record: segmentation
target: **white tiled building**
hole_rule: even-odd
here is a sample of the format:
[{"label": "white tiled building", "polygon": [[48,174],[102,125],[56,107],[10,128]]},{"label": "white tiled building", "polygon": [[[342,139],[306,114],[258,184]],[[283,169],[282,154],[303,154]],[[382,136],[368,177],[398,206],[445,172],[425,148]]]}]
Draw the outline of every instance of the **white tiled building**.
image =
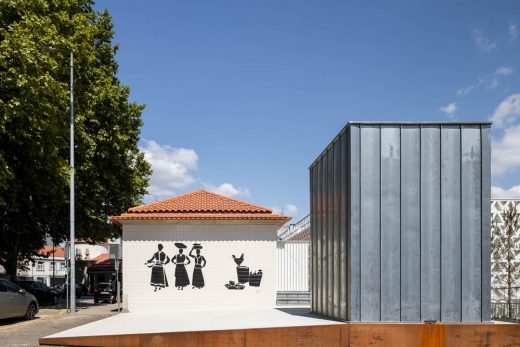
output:
[{"label": "white tiled building", "polygon": [[[502,214],[505,209],[511,204],[515,205],[518,212],[520,213],[520,199],[491,199],[491,212],[492,220],[496,222],[499,226],[503,224]],[[503,283],[499,283],[492,279],[492,301],[504,301],[505,297],[504,295],[506,291],[503,288],[507,285]],[[516,298],[520,300],[520,290],[517,290]],[[520,287],[520,281],[516,282],[515,287]]]},{"label": "white tiled building", "polygon": [[[131,209],[127,213],[111,218],[113,222],[121,226],[123,230],[124,263],[123,270],[123,298],[131,312],[144,312],[173,311],[183,309],[274,307],[276,303],[277,259],[276,247],[277,229],[291,218],[273,214],[270,209],[236,200],[203,190],[196,191]],[[201,253],[197,257],[197,247]]]}]

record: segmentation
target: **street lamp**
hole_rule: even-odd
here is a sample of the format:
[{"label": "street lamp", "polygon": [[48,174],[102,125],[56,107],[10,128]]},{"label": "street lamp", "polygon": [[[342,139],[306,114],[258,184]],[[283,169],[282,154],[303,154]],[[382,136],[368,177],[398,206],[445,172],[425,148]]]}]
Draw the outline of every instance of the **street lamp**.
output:
[{"label": "street lamp", "polygon": [[[74,163],[74,76],[73,51],[70,49],[70,168],[70,241],[69,254],[70,270],[68,290],[70,297],[70,313],[74,315],[76,311],[75,292],[75,223],[74,186],[74,176],[75,172]],[[49,46],[47,48],[52,51],[56,51],[56,48]]]},{"label": "street lamp", "polygon": [[69,277],[70,281],[69,289],[70,299],[70,313],[74,315],[76,311],[75,292],[75,220],[74,179],[75,172],[74,163],[74,77],[73,52],[71,49],[70,54],[70,249],[70,270],[71,272]]}]

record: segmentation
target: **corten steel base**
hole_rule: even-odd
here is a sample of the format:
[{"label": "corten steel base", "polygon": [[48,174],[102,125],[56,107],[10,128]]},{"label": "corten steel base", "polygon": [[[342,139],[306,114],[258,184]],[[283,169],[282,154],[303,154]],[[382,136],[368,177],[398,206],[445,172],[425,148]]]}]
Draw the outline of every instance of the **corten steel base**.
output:
[{"label": "corten steel base", "polygon": [[281,347],[326,347],[367,346],[432,347],[451,346],[455,347],[466,346],[520,346],[520,324],[409,324],[391,323],[387,324],[369,323],[345,323],[343,324],[268,328],[186,332],[130,334],[105,336],[77,336],[40,339],[40,345],[69,346],[158,346],[181,347],[216,347],[220,346],[239,347],[258,347],[262,346]]}]

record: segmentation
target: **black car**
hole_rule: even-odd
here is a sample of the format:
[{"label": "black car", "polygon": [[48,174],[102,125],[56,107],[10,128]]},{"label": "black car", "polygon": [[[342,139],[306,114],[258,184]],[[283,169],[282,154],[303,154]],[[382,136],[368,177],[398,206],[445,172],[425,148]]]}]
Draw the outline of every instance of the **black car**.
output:
[{"label": "black car", "polygon": [[21,281],[16,284],[36,297],[40,305],[48,304],[51,305],[56,305],[58,301],[58,294],[48,286],[43,283],[35,281]]},{"label": "black car", "polygon": [[93,293],[94,301],[96,304],[101,301],[105,301],[111,303],[115,303],[116,301],[116,292],[118,291],[113,291],[112,288],[112,284],[107,282],[103,282],[98,284]]}]

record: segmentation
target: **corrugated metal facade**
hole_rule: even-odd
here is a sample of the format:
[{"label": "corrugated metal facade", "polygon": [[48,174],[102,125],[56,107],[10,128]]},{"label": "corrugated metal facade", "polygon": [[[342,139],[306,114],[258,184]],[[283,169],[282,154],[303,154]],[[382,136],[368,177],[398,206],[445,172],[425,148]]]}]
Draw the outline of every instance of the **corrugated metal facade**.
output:
[{"label": "corrugated metal facade", "polygon": [[309,291],[310,265],[309,266],[310,255],[309,253],[310,241],[277,241],[277,262],[278,264],[277,291]]},{"label": "corrugated metal facade", "polygon": [[359,321],[397,321],[414,322],[428,320],[451,322],[465,322],[488,321],[490,317],[490,136],[491,124],[486,122],[463,123],[348,123],[310,168],[311,201],[312,311],[344,320]]}]

